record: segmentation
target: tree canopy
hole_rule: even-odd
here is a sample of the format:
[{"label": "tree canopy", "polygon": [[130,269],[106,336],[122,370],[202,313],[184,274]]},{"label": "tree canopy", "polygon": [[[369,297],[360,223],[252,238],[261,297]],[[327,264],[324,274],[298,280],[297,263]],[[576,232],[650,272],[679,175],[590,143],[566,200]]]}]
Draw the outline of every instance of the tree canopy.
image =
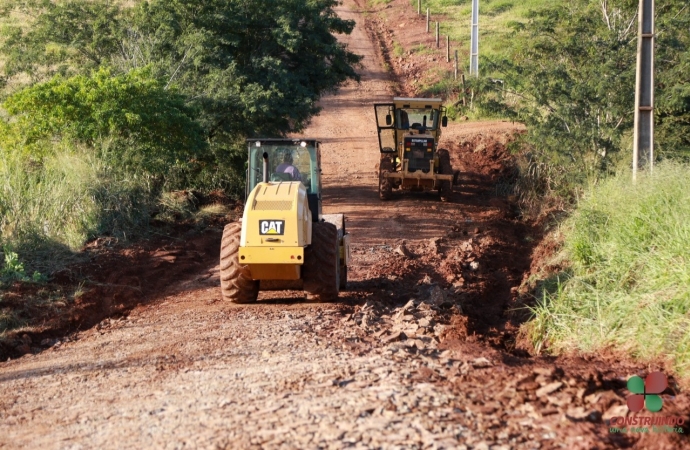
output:
[{"label": "tree canopy", "polygon": [[6,60],[5,71],[8,77],[25,74],[38,81],[56,74],[82,74],[101,66],[111,67],[116,74],[148,66],[152,77],[163,81],[165,88],[175,87],[199,113],[197,119],[211,141],[232,141],[242,136],[259,135],[278,135],[301,130],[312,116],[318,112],[317,102],[320,96],[350,79],[359,80],[355,68],[360,58],[338,42],[334,34],[351,32],[355,23],[338,18],[334,11],[336,0],[212,0],[201,2],[189,0],[161,0],[143,1],[130,8],[119,7],[105,0],[72,0],[54,3],[48,0],[32,0],[13,7],[31,11],[38,16],[30,27],[5,27],[2,51]]},{"label": "tree canopy", "polygon": [[[514,44],[510,59],[488,61],[485,70],[493,75],[478,81],[476,86],[481,93],[500,92],[499,96],[485,95],[479,100],[483,108],[509,116],[526,123],[529,128],[525,140],[540,159],[557,168],[573,181],[581,182],[588,177],[612,170],[622,161],[627,161],[632,148],[631,141],[634,113],[637,36],[637,1],[627,0],[593,2],[586,0],[575,0],[545,7],[533,12],[526,23],[514,23]],[[690,18],[685,0],[671,0],[657,6],[656,71],[656,153],[662,157],[690,155],[690,142],[687,131],[690,120],[689,71],[690,45]]]},{"label": "tree canopy", "polygon": [[207,146],[201,127],[193,119],[193,111],[185,105],[184,98],[175,92],[165,91],[162,83],[150,77],[148,70],[137,69],[114,77],[108,69],[103,68],[93,72],[90,76],[81,75],[65,78],[59,75],[48,81],[23,89],[12,95],[2,105],[13,117],[11,125],[16,135],[21,137],[22,143],[38,156],[45,140],[67,139],[90,146],[102,139],[113,139],[117,141],[113,147],[120,154],[122,162],[139,161],[147,168],[157,167],[158,172],[165,171],[165,166],[199,155]]}]

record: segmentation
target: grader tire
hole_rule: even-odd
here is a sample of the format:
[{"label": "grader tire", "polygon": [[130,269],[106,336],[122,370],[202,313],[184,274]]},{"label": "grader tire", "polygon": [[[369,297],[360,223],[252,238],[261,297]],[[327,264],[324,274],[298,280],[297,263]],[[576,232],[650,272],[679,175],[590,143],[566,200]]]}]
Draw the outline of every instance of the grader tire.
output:
[{"label": "grader tire", "polygon": [[379,196],[381,200],[389,200],[392,195],[392,186],[390,178],[385,177],[385,174],[393,171],[393,166],[389,157],[385,157],[381,159],[379,169]]},{"label": "grader tire", "polygon": [[308,301],[323,302],[337,301],[338,295],[340,268],[340,260],[337,229],[335,225],[325,222],[312,223],[312,244],[305,249],[304,260],[302,268],[304,288]]},{"label": "grader tire", "polygon": [[223,300],[235,303],[251,303],[257,300],[259,289],[259,280],[252,280],[250,272],[247,266],[239,263],[239,255],[241,227],[241,223],[231,223],[225,226],[221,243],[220,262],[220,271],[221,291]]},{"label": "grader tire", "polygon": [[[453,172],[450,160],[450,156],[448,150],[444,149],[440,149],[438,152],[439,156],[439,173],[445,175],[453,175]],[[440,183],[439,192],[441,201],[445,202],[448,201],[452,192],[452,181],[443,181]]]}]

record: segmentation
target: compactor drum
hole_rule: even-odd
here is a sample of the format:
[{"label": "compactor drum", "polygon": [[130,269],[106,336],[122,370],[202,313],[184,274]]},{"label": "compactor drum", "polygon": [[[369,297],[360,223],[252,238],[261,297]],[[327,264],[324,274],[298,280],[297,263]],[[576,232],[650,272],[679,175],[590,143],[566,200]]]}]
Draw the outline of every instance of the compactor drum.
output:
[{"label": "compactor drum", "polygon": [[260,290],[304,289],[309,300],[330,301],[337,299],[339,290],[346,287],[349,256],[349,237],[345,229],[345,219],[343,214],[322,215],[321,198],[320,142],[312,139],[248,139],[249,159],[247,178],[247,198],[241,223],[231,223],[225,226],[221,245],[220,268],[222,299],[237,303],[255,302]]},{"label": "compactor drum", "polygon": [[437,148],[441,132],[441,127],[447,126],[447,119],[441,99],[415,98],[406,98],[394,97],[393,103],[375,104],[375,108],[381,157],[379,168],[379,195],[382,200],[390,199],[393,189],[424,191],[435,190],[439,192],[442,201],[447,201],[451,193],[454,175],[448,150]]}]

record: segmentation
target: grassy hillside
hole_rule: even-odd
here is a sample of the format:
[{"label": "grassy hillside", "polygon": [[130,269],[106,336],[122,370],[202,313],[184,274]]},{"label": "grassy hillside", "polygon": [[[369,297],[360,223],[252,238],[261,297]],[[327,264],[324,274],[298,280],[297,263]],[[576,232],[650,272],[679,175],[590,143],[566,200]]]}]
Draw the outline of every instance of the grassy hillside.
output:
[{"label": "grassy hillside", "polygon": [[[524,23],[530,10],[538,9],[544,6],[560,4],[563,0],[480,0],[479,34],[480,58],[486,56],[508,56],[507,50],[510,48],[511,42],[509,35],[511,31],[511,25],[520,22]],[[432,15],[442,15],[446,18],[440,22],[440,31],[442,35],[449,35],[452,41],[460,44],[460,50],[463,55],[469,55],[470,43],[472,0],[423,0],[422,5],[423,13],[428,6]],[[412,8],[417,9],[417,0],[411,0]],[[463,64],[468,65],[468,61],[464,60]]]},{"label": "grassy hillside", "polygon": [[687,244],[690,234],[690,191],[687,187],[687,174],[690,169],[687,165],[667,163],[656,168],[653,175],[644,177],[633,186],[629,172],[610,179],[588,192],[563,227],[565,239],[564,253],[571,266],[567,272],[560,274],[556,289],[544,295],[535,311],[535,320],[527,327],[536,349],[546,345],[553,351],[594,351],[609,347],[620,349],[627,355],[646,360],[665,360],[681,377],[690,378],[690,248]]}]

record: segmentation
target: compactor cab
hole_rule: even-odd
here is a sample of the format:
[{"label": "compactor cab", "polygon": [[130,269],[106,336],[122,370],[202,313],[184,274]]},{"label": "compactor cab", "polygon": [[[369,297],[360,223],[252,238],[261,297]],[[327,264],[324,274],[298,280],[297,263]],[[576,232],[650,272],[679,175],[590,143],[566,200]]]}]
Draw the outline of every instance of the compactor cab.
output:
[{"label": "compactor cab", "polygon": [[331,301],[337,298],[339,289],[346,287],[349,256],[349,236],[346,232],[344,214],[321,214],[320,143],[313,139],[249,139],[248,144],[247,194],[242,221],[226,225],[221,244],[220,267],[221,289],[223,299],[238,303],[256,302],[260,290],[304,289],[309,299],[319,301]]},{"label": "compactor cab", "polygon": [[442,201],[446,201],[452,191],[453,171],[450,161],[450,156],[447,150],[437,148],[441,133],[441,127],[447,126],[447,117],[441,99],[395,97],[392,103],[374,104],[375,108],[381,157],[379,168],[379,195],[382,200],[387,200],[391,197],[393,189],[425,191],[438,190]]},{"label": "compactor cab", "polygon": [[[320,142],[315,140],[252,139],[248,141],[248,170],[246,190],[247,199],[256,186],[264,180],[264,153],[268,155],[267,181],[273,183],[283,182],[300,181],[306,191],[310,212],[315,219],[322,215],[321,195]],[[294,167],[295,171],[288,166]],[[291,162],[286,162],[287,158]]]}]

